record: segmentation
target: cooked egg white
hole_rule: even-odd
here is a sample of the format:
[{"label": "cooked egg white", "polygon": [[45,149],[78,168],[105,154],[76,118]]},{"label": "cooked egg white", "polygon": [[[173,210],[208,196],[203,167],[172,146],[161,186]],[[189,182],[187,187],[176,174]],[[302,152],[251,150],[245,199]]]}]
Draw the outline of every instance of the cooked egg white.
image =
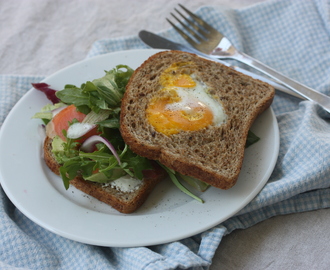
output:
[{"label": "cooked egg white", "polygon": [[158,95],[151,100],[146,110],[146,115],[149,122],[158,132],[168,135],[179,133],[181,131],[196,131],[211,125],[220,125],[226,120],[226,116],[220,102],[216,100],[213,96],[209,94],[209,90],[206,84],[196,78],[194,74],[181,73],[182,68],[190,63],[179,63],[171,66],[161,75],[160,80],[162,87],[159,91]]}]

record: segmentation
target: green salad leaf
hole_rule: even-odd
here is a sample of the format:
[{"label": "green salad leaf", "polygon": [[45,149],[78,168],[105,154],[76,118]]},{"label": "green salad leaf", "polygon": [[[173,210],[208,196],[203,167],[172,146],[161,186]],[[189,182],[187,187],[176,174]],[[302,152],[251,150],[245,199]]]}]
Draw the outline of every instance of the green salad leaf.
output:
[{"label": "green salad leaf", "polygon": [[255,133],[250,130],[249,129],[248,134],[245,147],[246,147],[246,148],[259,141],[260,140],[260,136],[259,138]]},{"label": "green salad leaf", "polygon": [[[129,173],[132,176],[141,180],[143,179],[143,170],[152,169],[150,161],[133,153],[130,149],[126,147],[123,149],[117,149],[117,153],[121,156],[121,164],[119,164],[117,160],[108,148],[103,144],[101,143],[96,145],[97,149],[96,151],[89,153],[84,152],[79,150],[75,150],[71,147],[65,152],[61,154],[57,153],[57,157],[62,162],[61,171],[61,175],[65,185],[67,188],[70,181],[78,175],[81,175],[86,180],[102,183],[106,183],[117,179]],[[67,146],[71,143],[65,143]],[[73,144],[70,145],[74,148]]]},{"label": "green salad leaf", "polygon": [[38,112],[33,115],[32,118],[36,119],[40,119],[46,124],[53,118],[53,114],[52,111],[59,109],[62,107],[66,106],[66,104],[62,103],[58,103],[54,104],[47,104]]},{"label": "green salad leaf", "polygon": [[84,83],[79,87],[69,84],[65,85],[64,89],[56,92],[56,96],[61,100],[61,104],[71,105],[75,105],[77,109],[87,115],[83,121],[87,123],[97,124],[100,135],[108,141],[114,148],[120,158],[120,164],[111,150],[102,143],[96,144],[96,150],[90,153],[80,150],[80,144],[75,140],[67,138],[66,142],[62,141],[60,147],[58,145],[58,140],[55,140],[56,145],[53,149],[53,153],[58,163],[61,164],[60,173],[66,188],[69,188],[69,182],[77,176],[81,176],[86,180],[100,183],[104,183],[115,180],[126,174],[128,174],[139,179],[143,179],[143,171],[152,168],[149,160],[143,157],[134,154],[124,142],[119,131],[119,120],[121,100],[125,91],[125,88],[134,70],[125,65],[118,65],[113,69],[104,73],[106,73],[103,77]]},{"label": "green salad leaf", "polygon": [[180,189],[182,192],[196,200],[200,202],[200,203],[204,203],[204,200],[203,200],[194,194],[183,185],[181,183],[178,179],[175,171],[167,167],[160,163],[158,163],[160,166],[164,168],[164,169],[168,174],[170,178],[176,187]]},{"label": "green salad leaf", "polygon": [[101,110],[115,110],[119,113],[118,109],[120,106],[123,95],[124,94],[126,85],[134,70],[125,65],[119,65],[109,71],[105,71],[106,74],[102,77],[85,83],[78,87],[74,85],[67,84],[62,91],[56,91],[56,95],[64,104],[74,104],[78,109],[80,111],[86,114],[93,110],[96,114]]}]

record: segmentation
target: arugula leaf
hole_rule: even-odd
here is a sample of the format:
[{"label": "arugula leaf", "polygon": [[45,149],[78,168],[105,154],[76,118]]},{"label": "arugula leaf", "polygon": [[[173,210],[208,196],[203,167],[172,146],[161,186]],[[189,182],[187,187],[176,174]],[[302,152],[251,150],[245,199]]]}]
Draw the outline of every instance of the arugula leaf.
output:
[{"label": "arugula leaf", "polygon": [[119,164],[116,158],[110,150],[102,143],[97,143],[95,152],[87,153],[79,150],[79,143],[78,143],[71,139],[67,139],[67,141],[63,142],[63,146],[59,152],[54,152],[57,161],[62,165],[60,171],[65,187],[68,188],[68,182],[78,176],[82,176],[86,180],[102,183],[113,181],[126,174],[128,174],[139,179],[143,179],[143,171],[152,168],[149,160],[143,157],[137,155],[130,150],[123,140],[118,129],[114,129],[109,132],[108,128],[104,128],[103,136],[112,143],[121,159],[121,164]]},{"label": "arugula leaf", "polygon": [[[143,171],[148,169],[152,169],[152,167],[149,160],[140,156],[136,155],[135,157],[130,157],[127,161],[127,168],[128,166],[133,173],[135,177],[141,180],[143,179]],[[123,160],[125,160],[124,158]]]},{"label": "arugula leaf", "polygon": [[120,107],[121,100],[125,91],[125,87],[134,70],[125,65],[119,65],[109,71],[105,71],[106,74],[102,77],[92,81],[88,81],[79,87],[70,84],[66,85],[64,89],[56,92],[56,96],[63,102],[67,104],[73,104],[82,112],[86,114],[91,110],[97,113],[101,110],[114,110]]},{"label": "arugula leaf", "polygon": [[[123,65],[118,65],[115,69],[108,71],[104,77],[96,79],[91,82],[96,86],[96,90],[101,97],[107,102],[110,107],[120,105],[125,89],[126,84],[134,71],[127,66]],[[126,68],[126,72],[121,70],[122,68]]]},{"label": "arugula leaf", "polygon": [[[133,74],[134,70],[130,68],[126,65],[118,65],[116,68],[115,72],[116,72],[115,80],[120,90],[120,91],[125,92],[125,89],[127,84],[130,79],[131,75]],[[126,69],[126,71],[124,71],[121,69]]]},{"label": "arugula leaf", "polygon": [[151,169],[153,168],[150,162],[147,158],[142,157],[132,152],[130,148],[126,145],[121,156],[120,157],[122,162],[123,162],[128,165],[126,165],[126,166],[133,175],[135,177],[141,180],[143,179],[143,171],[146,170]]},{"label": "arugula leaf", "polygon": [[259,141],[260,139],[257,135],[250,130],[249,130],[247,138],[245,148],[246,146],[246,148]]},{"label": "arugula leaf", "polygon": [[100,172],[99,173],[95,173],[89,176],[84,177],[84,179],[94,182],[101,183],[107,183],[110,181],[109,179],[115,180],[127,174],[126,173],[122,168],[115,168],[108,172],[111,172],[111,175]]},{"label": "arugula leaf", "polygon": [[170,178],[177,188],[178,188],[187,195],[198,201],[202,203],[204,203],[204,200],[195,195],[191,192],[184,186],[182,185],[176,176],[176,172],[173,170],[168,168],[162,164],[158,162],[159,165],[164,168],[164,169],[168,174]]},{"label": "arugula leaf", "polygon": [[89,103],[90,95],[89,97],[88,93],[83,92],[82,89],[72,85],[66,85],[64,89],[56,92],[56,96],[63,102],[67,104],[73,104],[77,107],[84,105],[88,105]]},{"label": "arugula leaf", "polygon": [[109,128],[117,128],[117,130],[120,126],[120,123],[119,118],[113,118],[111,119],[107,119],[103,121],[98,122],[98,125]]},{"label": "arugula leaf", "polygon": [[65,188],[68,189],[70,180],[74,179],[76,176],[78,171],[80,170],[81,164],[78,163],[74,160],[70,160],[68,161],[60,167],[60,174],[62,178]]},{"label": "arugula leaf", "polygon": [[207,190],[210,186],[210,185],[198,179],[194,178],[190,176],[185,175],[178,173],[181,178],[191,186],[195,189],[201,192],[203,192]]}]

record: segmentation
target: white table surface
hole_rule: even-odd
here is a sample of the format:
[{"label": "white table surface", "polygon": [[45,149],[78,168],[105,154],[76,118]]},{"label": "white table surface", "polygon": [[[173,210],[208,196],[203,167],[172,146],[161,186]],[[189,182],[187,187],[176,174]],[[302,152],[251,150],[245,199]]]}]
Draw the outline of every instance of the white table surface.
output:
[{"label": "white table surface", "polygon": [[[139,1],[129,0],[70,0],[0,0],[0,74],[43,75],[47,76],[68,65],[84,59],[94,41],[105,38],[119,37],[137,34],[139,30],[144,29],[156,32],[170,28],[165,19],[179,2],[172,0],[143,0]],[[235,231],[223,239],[215,255],[211,269],[327,269],[330,264],[330,234],[329,230],[330,218],[330,209],[275,217],[260,223],[248,229]],[[193,11],[203,5],[225,5],[229,7],[238,8],[254,4],[263,0],[181,0],[180,2]]]}]

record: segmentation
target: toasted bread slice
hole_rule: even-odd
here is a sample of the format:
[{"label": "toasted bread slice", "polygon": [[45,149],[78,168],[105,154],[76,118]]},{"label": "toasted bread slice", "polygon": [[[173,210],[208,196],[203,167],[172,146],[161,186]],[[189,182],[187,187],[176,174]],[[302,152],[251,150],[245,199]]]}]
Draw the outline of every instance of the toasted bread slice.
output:
[{"label": "toasted bread slice", "polygon": [[[153,163],[154,170],[149,170],[144,173],[145,178],[142,181],[140,186],[135,191],[124,192],[115,188],[110,185],[106,185],[84,180],[83,178],[77,177],[69,182],[70,184],[87,194],[111,206],[115,209],[122,213],[131,213],[138,209],[146,200],[151,192],[160,181],[165,178],[166,174],[164,170],[157,164]],[[61,166],[55,159],[52,153],[52,138],[46,137],[44,144],[44,160],[47,165],[55,174],[60,175],[59,170]]]},{"label": "toasted bread slice", "polygon": [[[131,148],[133,152],[153,160],[157,160],[166,166],[182,174],[192,176],[218,188],[227,189],[235,185],[240,172],[244,156],[247,134],[256,117],[271,105],[275,92],[273,87],[263,82],[249,77],[219,63],[201,58],[193,54],[176,51],[167,51],[158,53],[152,56],[136,69],[129,82],[122,100],[120,126],[121,133],[124,140]],[[161,73],[175,63],[190,63],[184,72],[190,74],[207,85],[209,93],[220,102],[227,118],[220,126],[211,125],[196,131],[182,131],[176,134],[166,135],[158,131],[149,122],[146,117],[146,109],[150,101],[157,95],[161,86],[160,81]]]}]

